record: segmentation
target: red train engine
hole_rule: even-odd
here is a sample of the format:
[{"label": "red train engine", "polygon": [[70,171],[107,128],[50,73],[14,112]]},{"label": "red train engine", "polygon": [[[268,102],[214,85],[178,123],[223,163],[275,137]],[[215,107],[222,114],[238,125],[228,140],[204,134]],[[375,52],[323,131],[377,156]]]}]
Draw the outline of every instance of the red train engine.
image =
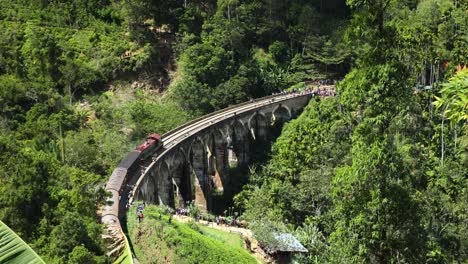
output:
[{"label": "red train engine", "polygon": [[140,145],[134,150],[141,153],[140,154],[139,156],[140,160],[145,160],[153,153],[163,145],[161,140],[161,136],[159,134],[153,133],[149,135],[148,135],[145,142]]}]

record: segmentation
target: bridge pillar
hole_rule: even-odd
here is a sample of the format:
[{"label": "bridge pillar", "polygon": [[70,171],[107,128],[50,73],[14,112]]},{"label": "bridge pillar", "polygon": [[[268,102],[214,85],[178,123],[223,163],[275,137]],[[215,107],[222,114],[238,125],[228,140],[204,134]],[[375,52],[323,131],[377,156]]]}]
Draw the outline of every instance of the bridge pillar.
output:
[{"label": "bridge pillar", "polygon": [[256,112],[250,118],[248,124],[249,129],[251,133],[252,137],[255,141],[260,140],[260,141],[265,140],[267,139],[268,129],[270,125],[269,119],[263,114]]},{"label": "bridge pillar", "polygon": [[192,144],[190,151],[190,160],[191,168],[193,176],[195,188],[195,203],[201,210],[205,212],[209,210],[209,199],[211,188],[209,179],[207,175],[208,164],[206,147],[200,139],[196,139]]},{"label": "bridge pillar", "polygon": [[215,147],[211,137],[209,136],[207,139],[207,145],[205,146],[207,151],[207,175],[211,186],[214,186],[215,177],[217,172],[216,171],[216,164]]},{"label": "bridge pillar", "polygon": [[223,134],[219,130],[215,130],[211,135],[212,139],[212,148],[214,156],[214,175],[212,175],[213,182],[214,186],[217,191],[224,191],[224,183],[226,179],[227,162],[227,142]]},{"label": "bridge pillar", "polygon": [[175,208],[183,208],[186,206],[187,202],[191,202],[193,199],[192,180],[191,178],[189,164],[184,154],[183,150],[179,149],[172,157],[171,174],[173,180],[174,188],[174,198]]},{"label": "bridge pillar", "polygon": [[291,112],[287,107],[280,104],[273,110],[272,115],[272,122],[275,126],[284,124],[285,122],[291,119]]}]

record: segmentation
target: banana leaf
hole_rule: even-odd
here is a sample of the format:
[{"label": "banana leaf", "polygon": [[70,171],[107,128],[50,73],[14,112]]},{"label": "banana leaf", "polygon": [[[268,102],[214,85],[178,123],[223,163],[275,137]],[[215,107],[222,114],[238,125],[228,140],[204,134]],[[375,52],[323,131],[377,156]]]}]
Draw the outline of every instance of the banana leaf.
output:
[{"label": "banana leaf", "polygon": [[134,264],[132,253],[130,248],[129,243],[125,235],[123,235],[125,244],[124,252],[122,252],[122,255],[113,263],[116,264]]},{"label": "banana leaf", "polygon": [[24,241],[5,224],[0,220],[0,263],[5,264],[46,264]]}]

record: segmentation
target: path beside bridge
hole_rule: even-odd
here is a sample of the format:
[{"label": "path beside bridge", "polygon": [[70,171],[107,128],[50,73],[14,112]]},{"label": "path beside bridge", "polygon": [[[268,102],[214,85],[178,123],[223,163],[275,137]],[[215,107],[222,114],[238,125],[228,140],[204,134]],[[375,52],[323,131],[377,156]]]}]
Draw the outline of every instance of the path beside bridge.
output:
[{"label": "path beside bridge", "polygon": [[[253,236],[253,232],[249,229],[221,224],[217,224],[213,222],[209,222],[204,220],[198,220],[196,223],[203,225],[207,227],[231,233],[239,234],[244,241],[246,248],[259,260],[263,263],[270,263],[272,260],[270,256],[266,253],[263,250],[258,244],[258,242]],[[194,221],[192,217],[181,215],[174,215],[174,219],[180,222],[184,223],[188,223],[190,221]]]}]

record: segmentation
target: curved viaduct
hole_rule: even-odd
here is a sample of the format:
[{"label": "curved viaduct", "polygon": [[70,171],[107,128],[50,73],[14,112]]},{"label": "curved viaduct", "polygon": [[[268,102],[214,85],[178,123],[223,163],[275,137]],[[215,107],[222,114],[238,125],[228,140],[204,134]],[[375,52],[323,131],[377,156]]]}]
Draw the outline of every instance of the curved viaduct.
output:
[{"label": "curved viaduct", "polygon": [[188,124],[166,134],[162,138],[164,145],[164,150],[156,156],[136,182],[130,202],[134,199],[144,201],[148,203],[164,204],[174,208],[178,206],[183,207],[187,202],[192,201],[203,211],[211,210],[210,192],[214,190],[222,191],[226,182],[228,182],[227,168],[249,163],[251,149],[256,141],[267,139],[272,126],[279,125],[288,120],[301,111],[308,102],[310,96],[306,94],[288,94],[265,98],[226,109]]},{"label": "curved viaduct", "polygon": [[[148,203],[163,204],[172,207],[184,206],[188,201],[193,201],[203,211],[209,211],[212,205],[210,194],[213,190],[223,191],[224,186],[230,179],[226,172],[228,168],[249,162],[251,151],[257,141],[266,140],[273,127],[281,124],[301,112],[314,94],[310,92],[280,94],[257,99],[229,107],[194,120],[163,135],[162,139],[164,147],[157,151],[136,170],[125,172],[120,168],[115,169],[105,188],[113,194],[108,204],[101,210],[102,222],[106,224],[111,237],[122,236],[119,218],[125,214],[125,205],[135,200],[140,200]],[[123,173],[128,173],[124,179],[117,177]],[[119,190],[122,197],[119,200]]]}]

